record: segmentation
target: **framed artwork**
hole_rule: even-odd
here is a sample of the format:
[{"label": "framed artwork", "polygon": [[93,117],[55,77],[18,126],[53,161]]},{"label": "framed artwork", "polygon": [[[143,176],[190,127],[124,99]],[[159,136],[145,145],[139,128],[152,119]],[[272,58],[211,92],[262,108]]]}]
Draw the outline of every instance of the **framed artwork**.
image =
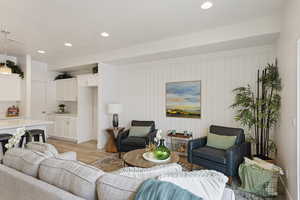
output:
[{"label": "framed artwork", "polygon": [[185,81],[181,82],[172,82],[166,83],[166,115],[167,117],[190,118],[201,118],[201,81]]}]

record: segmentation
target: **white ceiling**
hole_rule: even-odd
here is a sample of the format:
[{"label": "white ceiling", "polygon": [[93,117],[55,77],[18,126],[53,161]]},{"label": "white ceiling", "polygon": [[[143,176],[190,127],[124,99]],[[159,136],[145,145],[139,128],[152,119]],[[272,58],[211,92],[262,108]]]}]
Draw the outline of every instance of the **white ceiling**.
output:
[{"label": "white ceiling", "polygon": [[[214,3],[214,7],[205,11],[200,8],[202,0],[84,0],[0,0],[0,6],[1,10],[0,15],[0,24],[5,24],[12,33],[10,37],[23,42],[23,45],[10,43],[10,53],[17,55],[28,53],[32,55],[34,59],[50,63],[56,63],[61,60],[98,53],[104,53],[111,50],[128,47],[136,44],[158,40],[170,37],[192,33],[219,26],[238,23],[247,20],[260,17],[279,14],[282,4],[282,0],[210,0]],[[110,33],[110,37],[104,38],[99,35],[104,31]],[[63,46],[64,42],[71,42],[74,46],[70,48]],[[45,50],[48,53],[41,55],[35,52],[39,49]],[[0,47],[4,47],[2,42]]]}]

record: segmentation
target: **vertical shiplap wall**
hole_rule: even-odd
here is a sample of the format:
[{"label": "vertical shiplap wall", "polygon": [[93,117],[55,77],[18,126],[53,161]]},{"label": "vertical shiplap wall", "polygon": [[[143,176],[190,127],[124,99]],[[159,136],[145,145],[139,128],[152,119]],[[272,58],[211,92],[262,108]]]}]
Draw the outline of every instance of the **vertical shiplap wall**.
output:
[{"label": "vertical shiplap wall", "polygon": [[[233,101],[232,90],[237,87],[245,85],[249,83],[255,83],[258,68],[263,66],[268,62],[274,61],[274,46],[265,46],[246,49],[237,50],[206,55],[201,55],[143,63],[118,67],[118,77],[119,83],[118,88],[119,94],[118,98],[123,107],[123,111],[120,117],[122,125],[128,126],[131,120],[154,120],[158,128],[165,131],[170,129],[183,130],[192,130],[196,138],[207,134],[208,127],[212,124],[237,127],[240,125],[233,120],[233,111],[229,108]],[[202,119],[166,118],[165,109],[165,85],[167,82],[180,81],[188,81],[191,80],[201,80],[202,87],[201,96]]]}]

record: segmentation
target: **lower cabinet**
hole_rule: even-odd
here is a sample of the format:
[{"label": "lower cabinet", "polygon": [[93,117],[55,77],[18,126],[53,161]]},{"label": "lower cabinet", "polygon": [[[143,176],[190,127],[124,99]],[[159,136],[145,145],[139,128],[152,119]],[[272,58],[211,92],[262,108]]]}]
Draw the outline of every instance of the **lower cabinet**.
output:
[{"label": "lower cabinet", "polygon": [[55,116],[55,130],[53,134],[54,137],[69,139],[70,140],[77,141],[77,119],[76,117],[60,116]]}]

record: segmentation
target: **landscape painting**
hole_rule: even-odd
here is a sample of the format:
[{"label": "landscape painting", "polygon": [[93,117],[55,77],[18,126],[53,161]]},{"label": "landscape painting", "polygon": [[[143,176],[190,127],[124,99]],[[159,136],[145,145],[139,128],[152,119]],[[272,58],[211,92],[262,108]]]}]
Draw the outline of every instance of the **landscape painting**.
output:
[{"label": "landscape painting", "polygon": [[201,82],[199,81],[186,81],[184,82],[172,82],[166,83],[166,113],[167,117],[191,118],[201,118]]}]

